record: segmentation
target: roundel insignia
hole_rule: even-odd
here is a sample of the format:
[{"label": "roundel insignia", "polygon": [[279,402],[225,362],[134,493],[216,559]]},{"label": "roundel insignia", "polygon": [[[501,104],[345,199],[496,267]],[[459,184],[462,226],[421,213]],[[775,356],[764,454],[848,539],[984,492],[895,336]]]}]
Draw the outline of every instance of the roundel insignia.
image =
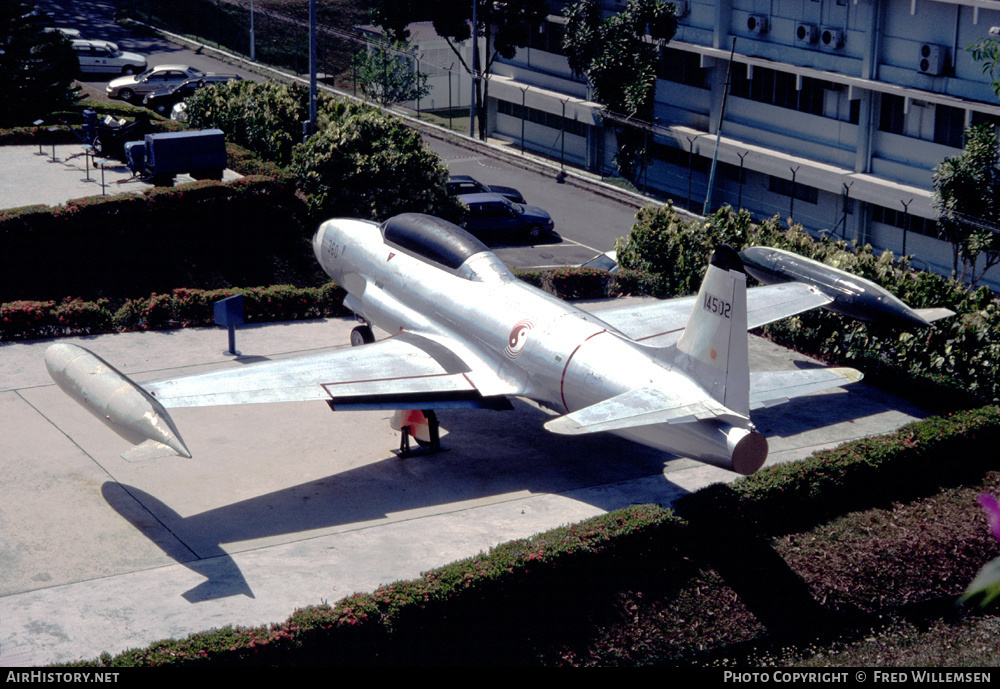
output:
[{"label": "roundel insignia", "polygon": [[528,320],[520,320],[512,329],[508,337],[508,343],[504,350],[506,355],[512,359],[516,359],[522,352],[527,342],[528,337],[528,333],[533,327],[533,323]]}]

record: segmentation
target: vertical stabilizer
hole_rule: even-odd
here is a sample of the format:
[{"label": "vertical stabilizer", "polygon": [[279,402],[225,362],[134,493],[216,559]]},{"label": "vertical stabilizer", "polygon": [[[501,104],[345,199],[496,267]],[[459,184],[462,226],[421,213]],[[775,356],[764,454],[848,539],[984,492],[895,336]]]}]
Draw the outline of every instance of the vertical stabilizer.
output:
[{"label": "vertical stabilizer", "polygon": [[749,374],[747,320],[746,276],[740,256],[728,245],[720,245],[714,252],[693,309],[683,333],[677,344],[680,355],[677,362],[684,369],[718,401],[733,411],[743,415],[749,415]]}]

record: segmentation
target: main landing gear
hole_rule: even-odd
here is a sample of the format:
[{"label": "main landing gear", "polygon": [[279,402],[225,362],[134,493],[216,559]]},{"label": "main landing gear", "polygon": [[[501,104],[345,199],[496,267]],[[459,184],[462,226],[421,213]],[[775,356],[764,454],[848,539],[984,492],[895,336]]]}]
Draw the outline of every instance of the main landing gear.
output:
[{"label": "main landing gear", "polygon": [[[405,458],[425,454],[432,454],[446,450],[440,444],[439,424],[434,410],[399,410],[393,415],[390,425],[401,433],[399,450],[394,452],[401,458]],[[411,437],[416,443],[418,447],[412,448],[410,444]]]},{"label": "main landing gear", "polygon": [[[434,410],[400,410],[395,412],[390,422],[391,427],[401,433],[399,451],[394,451],[401,459],[422,454],[431,454],[443,451],[440,441],[440,426]],[[366,322],[352,329],[350,340],[352,346],[362,346],[376,341],[371,326]],[[411,437],[416,444],[416,448],[411,447],[410,442]]]}]

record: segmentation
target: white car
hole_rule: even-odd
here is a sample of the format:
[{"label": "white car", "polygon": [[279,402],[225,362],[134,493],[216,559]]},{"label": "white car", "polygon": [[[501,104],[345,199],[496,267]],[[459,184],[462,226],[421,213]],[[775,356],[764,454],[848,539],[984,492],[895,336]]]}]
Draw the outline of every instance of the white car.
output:
[{"label": "white car", "polygon": [[125,76],[111,81],[106,88],[106,92],[109,98],[123,100],[137,105],[142,103],[143,98],[152,91],[179,84],[190,79],[205,77],[206,73],[186,65],[159,65],[139,74],[132,76]]},{"label": "white car", "polygon": [[133,53],[120,51],[117,45],[107,41],[76,39],[71,42],[79,61],[81,73],[110,73],[130,75],[139,73],[146,69],[147,65],[146,59],[140,55]]}]

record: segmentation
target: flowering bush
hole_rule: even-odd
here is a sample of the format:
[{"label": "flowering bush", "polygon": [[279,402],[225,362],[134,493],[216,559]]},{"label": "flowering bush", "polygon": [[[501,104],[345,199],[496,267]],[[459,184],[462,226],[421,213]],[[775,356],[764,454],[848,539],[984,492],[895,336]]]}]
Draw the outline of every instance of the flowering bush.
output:
[{"label": "flowering bush", "polygon": [[[982,568],[959,601],[964,603],[979,596],[981,606],[986,607],[1000,595],[1000,558],[996,558],[988,563]],[[1000,540],[1000,500],[988,493],[984,493],[979,496],[978,501],[986,513],[990,529],[994,537]]]}]

